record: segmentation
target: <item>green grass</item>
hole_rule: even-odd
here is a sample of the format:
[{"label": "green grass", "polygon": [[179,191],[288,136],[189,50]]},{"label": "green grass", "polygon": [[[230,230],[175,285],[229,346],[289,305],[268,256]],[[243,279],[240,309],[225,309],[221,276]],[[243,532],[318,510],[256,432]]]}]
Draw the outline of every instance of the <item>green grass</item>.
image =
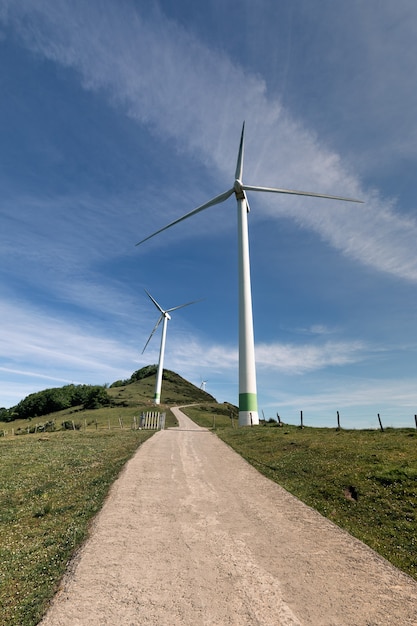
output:
[{"label": "green grass", "polygon": [[153,431],[135,431],[120,430],[112,432],[91,433],[75,432],[61,432],[0,439],[1,470],[0,493],[0,622],[3,626],[31,626],[38,623],[46,603],[53,593],[60,578],[65,570],[68,560],[85,537],[90,519],[101,507],[109,487],[127,460],[141,443],[151,435]]},{"label": "green grass", "polygon": [[[361,430],[342,430],[285,426],[281,428],[268,424],[250,428],[232,428],[228,417],[219,414],[216,418],[216,434],[261,472],[344,529],[366,543],[400,569],[417,579],[417,432],[411,429]],[[184,410],[201,425],[208,427],[207,412],[198,407]]]},{"label": "green grass", "polygon": [[101,507],[109,487],[125,463],[141,443],[151,435],[153,431],[132,431],[120,430],[111,432],[60,432],[0,439],[1,474],[0,490],[0,623],[4,626],[30,626],[37,624],[43,613],[47,601],[53,594],[71,556],[85,537],[92,517]]},{"label": "green grass", "polygon": [[[226,402],[222,404],[214,402],[205,402],[200,404],[196,404],[192,406],[187,406],[181,410],[202,427],[215,429],[235,426],[237,429],[237,408]],[[230,416],[234,417],[233,422]]]}]

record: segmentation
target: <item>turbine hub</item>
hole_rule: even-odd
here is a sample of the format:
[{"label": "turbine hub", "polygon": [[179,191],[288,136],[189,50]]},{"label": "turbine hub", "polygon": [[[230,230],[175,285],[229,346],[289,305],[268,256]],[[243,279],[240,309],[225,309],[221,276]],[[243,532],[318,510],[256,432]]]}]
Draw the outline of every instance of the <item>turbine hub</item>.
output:
[{"label": "turbine hub", "polygon": [[164,316],[165,316],[167,320],[171,320],[171,317],[168,312],[164,312]]},{"label": "turbine hub", "polygon": [[244,200],[245,198],[244,191],[242,186],[242,182],[238,179],[235,179],[234,184],[234,191],[237,199],[240,200]]}]

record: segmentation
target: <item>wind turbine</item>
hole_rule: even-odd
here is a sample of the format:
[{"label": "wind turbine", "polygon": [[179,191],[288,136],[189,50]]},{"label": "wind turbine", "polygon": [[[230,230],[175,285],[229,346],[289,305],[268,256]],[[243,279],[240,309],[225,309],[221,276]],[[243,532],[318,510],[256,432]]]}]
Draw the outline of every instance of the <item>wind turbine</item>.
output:
[{"label": "wind turbine", "polygon": [[167,323],[171,318],[169,313],[197,302],[195,301],[190,302],[171,308],[164,310],[146,289],[145,291],[160,313],[160,316],[147,341],[143,349],[142,355],[161,322],[163,322],[159,358],[156,380],[154,399],[154,404],[160,404],[163,369],[164,358],[167,327]]},{"label": "wind turbine", "polygon": [[226,191],[153,233],[136,244],[140,245],[149,239],[188,218],[210,207],[226,201],[234,193],[237,201],[238,240],[239,292],[239,426],[259,424],[256,377],[252,305],[247,214],[250,210],[246,191],[266,192],[323,198],[351,202],[363,202],[355,199],[311,192],[291,190],[279,188],[263,187],[247,185],[242,182],[244,146],[244,137],[245,123],[243,123],[233,186]]}]

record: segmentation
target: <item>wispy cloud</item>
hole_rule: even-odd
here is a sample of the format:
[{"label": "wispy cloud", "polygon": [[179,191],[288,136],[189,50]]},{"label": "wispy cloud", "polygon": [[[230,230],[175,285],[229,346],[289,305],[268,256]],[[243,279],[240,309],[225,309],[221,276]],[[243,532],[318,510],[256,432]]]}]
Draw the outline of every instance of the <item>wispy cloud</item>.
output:
[{"label": "wispy cloud", "polygon": [[[94,333],[92,328],[83,328],[75,323],[65,322],[61,319],[54,318],[34,308],[28,308],[27,302],[22,306],[2,303],[1,307],[2,325],[0,335],[1,366],[3,371],[20,370],[28,375],[51,377],[43,372],[54,370],[56,380],[70,380],[74,378],[73,373],[79,378],[80,372],[84,373],[87,382],[100,382],[99,378],[105,378],[108,383],[110,378],[119,377],[121,373],[128,374],[128,364],[133,364],[137,355],[134,349],[110,338]],[[25,369],[15,367],[14,363],[25,364]]]},{"label": "wispy cloud", "polygon": [[256,356],[259,367],[269,368],[272,370],[284,372],[290,374],[300,374],[324,368],[330,366],[340,366],[362,361],[366,358],[366,348],[364,344],[360,342],[342,342],[330,341],[320,345],[312,345],[308,344],[302,345],[277,344],[269,345],[262,344],[256,346]]},{"label": "wispy cloud", "polygon": [[[259,368],[267,369],[272,372],[280,372],[290,375],[316,371],[331,366],[340,366],[365,361],[373,351],[370,347],[359,341],[326,341],[319,345],[312,345],[307,343],[303,345],[281,344],[256,344],[256,361]],[[221,345],[204,345],[195,338],[175,337],[171,339],[170,347],[171,360],[176,367],[195,367],[196,362],[203,368],[226,372],[230,370],[236,371],[238,356],[238,348]],[[154,347],[154,356],[156,356],[156,351]]]},{"label": "wispy cloud", "polygon": [[[220,177],[227,171],[232,176],[238,130],[237,120],[248,119],[247,171],[253,172],[253,183],[309,188],[313,190],[357,196],[366,201],[365,205],[344,205],[311,200],[256,198],[256,204],[271,216],[290,216],[302,226],[312,229],[343,254],[373,268],[413,281],[417,281],[417,262],[414,251],[417,229],[417,220],[400,215],[393,202],[363,188],[359,175],[345,164],[339,155],[322,145],[316,135],[284,109],[278,99],[269,98],[263,81],[235,64],[224,54],[206,48],[181,26],[163,15],[160,11],[144,15],[130,1],[114,4],[106,1],[105,11],[98,3],[71,3],[59,0],[52,6],[50,2],[8,3],[2,0],[2,20],[13,26],[30,50],[66,67],[74,68],[79,73],[85,89],[103,92],[117,106],[121,106],[130,117],[147,126],[157,135],[174,138],[180,148],[197,155],[201,161],[216,167]],[[213,133],[213,128],[221,127],[221,133]]]}]

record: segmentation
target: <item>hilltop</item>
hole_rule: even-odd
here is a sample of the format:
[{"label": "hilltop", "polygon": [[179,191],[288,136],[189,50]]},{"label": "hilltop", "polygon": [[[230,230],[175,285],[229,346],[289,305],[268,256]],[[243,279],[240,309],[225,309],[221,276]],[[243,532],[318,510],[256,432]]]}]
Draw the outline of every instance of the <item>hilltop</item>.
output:
[{"label": "hilltop", "polygon": [[[148,403],[152,404],[155,386],[157,365],[149,365],[134,372],[129,379],[114,382],[110,387],[108,391],[116,404],[121,402],[124,406],[128,405],[132,402],[141,403]],[[206,402],[216,402],[215,398],[204,390],[197,387],[176,373],[170,370],[164,369],[161,398],[161,405],[171,405],[181,403]]]}]

